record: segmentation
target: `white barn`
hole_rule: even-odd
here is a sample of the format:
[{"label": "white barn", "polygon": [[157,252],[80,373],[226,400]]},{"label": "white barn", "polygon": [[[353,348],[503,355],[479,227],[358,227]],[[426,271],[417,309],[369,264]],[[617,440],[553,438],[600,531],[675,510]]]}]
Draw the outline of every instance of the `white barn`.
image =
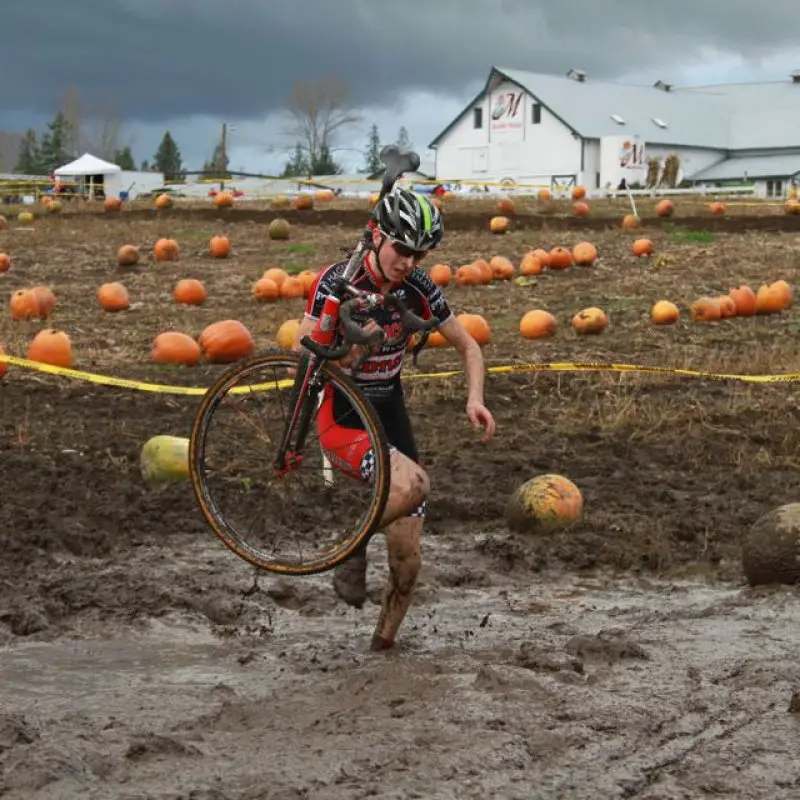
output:
[{"label": "white barn", "polygon": [[624,176],[628,186],[645,184],[648,160],[675,154],[680,158],[679,180],[710,186],[751,181],[760,196],[782,197],[800,176],[800,72],[791,74],[788,80],[763,83],[676,87],[659,80],[652,86],[626,85],[594,81],[579,69],[560,76],[493,67],[483,89],[429,145],[436,153],[436,181],[512,182],[543,186],[585,185],[587,189],[615,189]]}]

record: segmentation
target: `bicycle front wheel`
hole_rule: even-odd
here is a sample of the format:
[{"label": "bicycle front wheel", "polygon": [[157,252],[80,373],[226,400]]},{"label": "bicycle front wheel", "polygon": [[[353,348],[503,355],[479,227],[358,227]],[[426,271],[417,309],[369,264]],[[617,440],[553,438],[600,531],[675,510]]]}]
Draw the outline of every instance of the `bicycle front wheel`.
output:
[{"label": "bicycle front wheel", "polygon": [[334,365],[325,362],[320,373],[323,385],[336,391],[346,400],[347,424],[362,441],[372,467],[370,479],[354,476],[331,465],[338,461],[325,435],[328,425],[340,423],[340,418],[320,420],[318,403],[304,403],[308,419],[306,442],[284,470],[276,469],[275,462],[287,419],[292,417],[296,400],[289,371],[300,368],[300,355],[292,352],[274,352],[240,363],[225,372],[205,394],[195,417],[190,438],[189,457],[190,479],[202,513],[215,535],[240,558],[266,571],[303,576],[330,569],[351,555],[378,528],[388,499],[391,472],[387,438],[377,413],[353,381]]}]

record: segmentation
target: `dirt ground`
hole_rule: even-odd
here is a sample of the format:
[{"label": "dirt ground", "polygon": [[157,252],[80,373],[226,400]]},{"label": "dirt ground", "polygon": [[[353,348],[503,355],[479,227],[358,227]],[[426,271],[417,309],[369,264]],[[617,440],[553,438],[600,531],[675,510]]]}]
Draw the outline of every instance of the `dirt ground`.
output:
[{"label": "dirt ground", "polygon": [[[323,798],[788,798],[800,795],[800,769],[794,749],[800,684],[797,590],[745,587],[738,559],[741,536],[758,516],[780,504],[798,501],[798,399],[792,383],[764,384],[613,373],[519,373],[487,377],[486,400],[498,419],[498,436],[485,446],[466,422],[462,378],[408,380],[409,404],[432,485],[422,581],[396,653],[367,653],[386,570],[382,538],[370,545],[370,603],[358,612],[336,601],[327,575],[291,580],[258,575],[212,538],[185,483],[149,492],[139,477],[139,448],[154,433],[188,434],[198,397],[136,393],[11,368],[0,382],[0,458],[4,489],[0,512],[0,796],[11,798],[162,798],[208,800]],[[521,229],[493,238],[481,218],[449,239],[435,259],[455,266],[500,253],[517,263],[528,248],[593,240],[601,255],[596,267],[545,273],[527,286],[447,287],[453,309],[484,314],[494,330],[484,353],[487,365],[554,361],[619,362],[741,373],[800,372],[797,312],[702,325],[688,320],[685,307],[698,296],[798,275],[797,235],[759,230],[734,234],[683,226],[648,226],[636,235],[616,229]],[[222,367],[169,370],[148,363],[150,341],[172,326],[196,336],[211,321],[235,317],[251,328],[260,350],[272,346],[279,323],[302,313],[302,300],[257,304],[249,286],[269,266],[310,269],[337,257],[359,231],[354,224],[296,225],[290,242],[270,242],[263,223],[231,216],[206,220],[181,215],[101,217],[79,214],[38,220],[32,228],[0,231],[0,249],[12,256],[12,268],[0,277],[3,294],[41,283],[52,286],[60,303],[50,323],[0,320],[0,345],[22,357],[33,333],[44,326],[60,327],[72,335],[79,369],[170,384],[207,385]],[[544,471],[567,475],[585,494],[586,518],[572,530],[538,539],[507,534],[503,520],[506,498],[522,481]],[[561,328],[550,341],[529,342],[519,338],[519,318],[534,306],[556,313]],[[568,328],[571,315],[590,304],[606,309],[611,325],[600,337],[578,337]],[[129,312],[107,315],[95,303],[98,284],[122,279],[135,303]],[[180,308],[171,301],[172,286],[182,276],[204,279],[210,299],[200,308]],[[685,311],[677,326],[656,329],[647,322],[651,303],[665,297]],[[149,252],[159,236],[174,236],[183,249],[180,263],[154,264]],[[453,351],[429,350],[409,375],[458,367]],[[234,251],[226,262],[209,258],[206,242],[217,231],[230,235]],[[131,241],[146,255],[135,269],[117,267],[115,249]],[[653,238],[659,259],[636,260],[629,245],[640,234]]]}]

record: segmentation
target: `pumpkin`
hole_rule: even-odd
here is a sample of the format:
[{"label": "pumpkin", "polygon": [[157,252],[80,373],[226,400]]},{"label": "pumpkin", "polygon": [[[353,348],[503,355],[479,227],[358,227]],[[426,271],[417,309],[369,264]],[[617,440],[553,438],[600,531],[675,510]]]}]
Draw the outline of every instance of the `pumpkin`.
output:
[{"label": "pumpkin", "polygon": [[429,269],[428,274],[433,283],[442,287],[449,285],[452,275],[450,267],[445,264],[435,264]]},{"label": "pumpkin", "polygon": [[47,205],[47,209],[48,213],[52,214],[56,214],[60,213],[62,209],[62,203],[58,200],[51,200],[51,202]]},{"label": "pumpkin", "polygon": [[262,277],[272,280],[279,288],[288,276],[288,273],[280,267],[270,267],[263,273]]},{"label": "pumpkin", "polygon": [[760,315],[765,314],[780,313],[784,308],[784,295],[781,290],[775,287],[774,284],[763,284],[757,289],[756,296],[755,313]]},{"label": "pumpkin", "polygon": [[632,214],[626,214],[622,220],[622,227],[625,229],[635,229],[639,227],[641,223],[641,221],[638,215]]},{"label": "pumpkin", "polygon": [[140,469],[143,480],[148,486],[152,487],[166,484],[173,481],[186,480],[189,476],[189,446],[190,442],[189,438],[166,435],[157,435],[150,438],[143,446],[140,452]]},{"label": "pumpkin", "polygon": [[45,286],[35,286],[30,290],[34,297],[38,306],[38,316],[43,319],[49,317],[53,310],[57,304],[56,296],[50,288]]},{"label": "pumpkin", "polygon": [[674,211],[674,205],[672,201],[666,198],[664,198],[655,205],[655,214],[660,217],[669,217],[673,215]]},{"label": "pumpkin", "polygon": [[494,280],[510,280],[514,275],[514,266],[508,258],[501,256],[493,256],[489,263]]},{"label": "pumpkin", "polygon": [[300,192],[295,196],[294,203],[294,208],[298,210],[311,210],[314,206],[314,200],[312,195],[307,192]]},{"label": "pumpkin", "polygon": [[215,207],[220,208],[228,208],[233,206],[234,202],[234,198],[231,192],[227,191],[220,191],[215,195],[213,202]]},{"label": "pumpkin", "polygon": [[27,359],[64,368],[72,368],[74,360],[70,337],[65,332],[53,329],[45,329],[38,332],[29,345]]},{"label": "pumpkin", "polygon": [[539,309],[534,309],[526,313],[522,318],[520,322],[520,332],[522,337],[526,339],[533,339],[546,338],[552,336],[555,331],[557,323],[556,318],[549,312]]},{"label": "pumpkin", "polygon": [[649,256],[653,254],[654,249],[652,241],[645,238],[634,240],[632,247],[632,251],[634,255],[638,257]]},{"label": "pumpkin", "polygon": [[131,244],[125,244],[120,247],[117,252],[117,261],[120,266],[133,266],[138,263],[140,255],[138,247]]},{"label": "pumpkin", "polygon": [[690,315],[693,320],[699,322],[709,322],[718,321],[721,317],[721,309],[719,303],[715,298],[705,296],[697,299],[690,306]]},{"label": "pumpkin", "polygon": [[315,202],[332,202],[335,198],[335,193],[330,189],[321,189],[315,192],[314,197]]},{"label": "pumpkin", "polygon": [[536,256],[533,252],[528,252],[522,259],[520,265],[520,273],[525,276],[532,276],[541,274],[543,270],[543,265],[541,259]]},{"label": "pumpkin", "polygon": [[458,285],[477,285],[481,283],[481,275],[479,269],[473,264],[471,265],[465,265],[458,268],[455,273],[455,280]]},{"label": "pumpkin", "polygon": [[151,345],[151,358],[155,363],[164,364],[176,364],[190,366],[197,364],[201,356],[201,348],[198,342],[190,336],[184,333],[176,331],[167,331],[159,334],[153,341]]},{"label": "pumpkin", "polygon": [[268,235],[271,240],[287,240],[290,238],[291,228],[289,222],[282,218],[276,218],[269,223],[268,230]]},{"label": "pumpkin", "polygon": [[501,235],[507,232],[509,225],[509,219],[505,216],[495,216],[491,218],[489,226],[492,234]]},{"label": "pumpkin", "polygon": [[21,289],[13,292],[10,299],[10,311],[12,319],[19,320],[29,320],[39,317],[39,304],[37,299],[33,292],[29,289]]},{"label": "pumpkin", "polygon": [[96,294],[97,300],[100,305],[105,311],[112,312],[127,310],[130,306],[129,294],[125,286],[119,282],[109,282],[101,285],[98,289]]},{"label": "pumpkin", "polygon": [[450,344],[440,331],[436,330],[431,332],[426,342],[426,347],[438,348],[441,347],[448,347]]},{"label": "pumpkin", "polygon": [[548,188],[543,188],[538,191],[537,197],[539,201],[548,201],[552,199],[552,192]]},{"label": "pumpkin", "polygon": [[588,216],[590,213],[590,207],[586,202],[582,201],[577,201],[572,204],[572,211],[575,216],[584,217]]},{"label": "pumpkin", "polygon": [[156,208],[161,209],[167,209],[171,207],[173,203],[172,199],[167,193],[162,193],[156,197],[155,202]]},{"label": "pumpkin", "polygon": [[785,208],[785,212],[790,215],[795,215],[800,214],[800,201],[795,198],[790,198],[786,203]]},{"label": "pumpkin", "polygon": [[726,208],[725,204],[719,201],[714,201],[709,204],[709,210],[712,215],[724,215],[726,212]]},{"label": "pumpkin", "polygon": [[301,323],[299,319],[289,319],[280,326],[276,334],[276,342],[278,347],[285,350],[293,350],[296,335],[300,328]]},{"label": "pumpkin", "polygon": [[178,281],[175,286],[173,292],[173,298],[176,303],[188,305],[202,305],[207,298],[207,292],[203,283],[196,279],[186,278]]},{"label": "pumpkin", "polygon": [[651,320],[653,324],[662,325],[673,324],[679,319],[680,313],[678,306],[669,301],[662,300],[655,303],[651,309]]},{"label": "pumpkin", "polygon": [[515,204],[513,199],[509,197],[505,197],[498,200],[496,208],[500,215],[513,215],[515,212]]},{"label": "pumpkin", "polygon": [[309,269],[305,269],[296,276],[301,281],[303,288],[303,296],[307,298],[318,276],[318,272]]},{"label": "pumpkin", "polygon": [[746,580],[750,586],[770,584],[797,585],[800,581],[800,503],[789,503],[775,508],[761,515],[750,527],[743,538],[741,549],[741,563]]},{"label": "pumpkin", "polygon": [[715,298],[720,306],[720,318],[725,319],[737,316],[736,305],[733,300],[729,295],[722,295]]},{"label": "pumpkin", "polygon": [[378,201],[380,196],[379,192],[372,192],[369,196],[368,203],[370,208],[372,208],[376,205]]},{"label": "pumpkin", "polygon": [[230,242],[227,236],[221,235],[214,235],[209,242],[209,251],[212,257],[217,258],[226,258],[230,252]]},{"label": "pumpkin", "polygon": [[264,276],[253,284],[251,290],[252,295],[260,302],[272,302],[278,299],[280,295],[280,287],[273,279]]},{"label": "pumpkin", "polygon": [[479,258],[473,263],[479,273],[479,283],[483,285],[487,285],[491,283],[494,277],[493,271],[489,263],[484,258]]},{"label": "pumpkin", "polygon": [[584,199],[586,196],[586,191],[585,187],[581,185],[578,185],[573,188],[571,192],[571,196],[574,201],[578,201]]},{"label": "pumpkin", "polygon": [[569,248],[562,246],[554,246],[549,253],[548,268],[556,270],[564,270],[570,268],[573,263],[573,257],[572,252]]},{"label": "pumpkin", "polygon": [[159,238],[154,245],[154,257],[157,262],[178,261],[180,258],[180,251],[178,243],[174,239],[164,238]]},{"label": "pumpkin", "polygon": [[122,205],[122,201],[119,197],[107,196],[104,199],[104,211],[108,213],[117,212],[121,211]]},{"label": "pumpkin", "polygon": [[270,200],[270,207],[276,210],[280,210],[289,208],[291,204],[289,199],[286,195],[282,194],[278,194]]},{"label": "pumpkin", "polygon": [[255,344],[252,334],[239,320],[223,320],[208,325],[202,332],[198,340],[208,363],[229,363],[249,356],[255,350]]},{"label": "pumpkin", "polygon": [[11,264],[11,260],[8,254],[4,253],[0,253],[0,273],[7,272],[10,268]]},{"label": "pumpkin", "polygon": [[482,315],[461,313],[456,318],[475,341],[481,346],[486,345],[491,339],[491,329],[487,321]]},{"label": "pumpkin", "polygon": [[790,285],[786,281],[781,279],[771,284],[771,287],[780,293],[783,298],[783,308],[787,309],[791,307],[793,303],[793,291]]},{"label": "pumpkin", "polygon": [[547,533],[564,528],[577,522],[582,518],[584,502],[582,494],[576,485],[564,476],[553,474],[538,475],[524,483],[511,495],[507,503],[505,515],[509,530],[519,533]]},{"label": "pumpkin", "polygon": [[302,281],[296,276],[287,276],[280,286],[280,296],[287,299],[304,298],[304,286]]},{"label": "pumpkin", "polygon": [[756,295],[748,285],[743,284],[735,288],[730,289],[728,294],[734,302],[736,309],[736,314],[741,317],[752,316],[755,314],[756,306]]},{"label": "pumpkin", "polygon": [[571,321],[571,325],[578,335],[592,335],[601,333],[607,328],[608,320],[606,313],[601,309],[597,307],[590,307],[580,311],[574,315]]},{"label": "pumpkin", "polygon": [[33,213],[26,211],[18,213],[17,218],[18,222],[23,225],[30,225],[34,223],[35,217]]},{"label": "pumpkin", "polygon": [[[8,368],[8,364],[4,361],[0,360],[0,379],[7,373]],[[0,346],[0,356],[7,355],[1,344]]]},{"label": "pumpkin", "polygon": [[550,264],[550,252],[541,248],[537,248],[531,251],[531,255],[537,258],[541,263],[542,267],[547,268]]},{"label": "pumpkin", "polygon": [[591,242],[580,242],[573,248],[572,255],[574,263],[579,266],[591,266],[596,262],[598,255],[596,247]]}]

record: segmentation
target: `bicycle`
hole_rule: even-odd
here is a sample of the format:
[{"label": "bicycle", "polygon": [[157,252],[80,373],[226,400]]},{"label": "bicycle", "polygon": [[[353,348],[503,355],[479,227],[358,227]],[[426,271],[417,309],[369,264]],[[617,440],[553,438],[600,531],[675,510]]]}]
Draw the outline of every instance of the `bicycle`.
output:
[{"label": "bicycle", "polygon": [[[391,471],[387,436],[375,409],[355,382],[334,363],[348,354],[353,345],[364,345],[365,353],[352,368],[358,368],[370,349],[384,342],[384,330],[366,332],[352,316],[367,309],[395,307],[406,328],[422,333],[412,350],[414,364],[430,333],[439,326],[438,318],[423,319],[410,311],[396,294],[383,295],[358,289],[351,283],[365,253],[371,246],[372,229],[368,223],[350,258],[334,293],[327,299],[315,330],[300,341],[306,351],[275,350],[232,366],[206,391],[194,418],[189,444],[189,471],[194,493],[204,518],[218,538],[239,557],[262,570],[290,575],[308,575],[329,570],[349,557],[378,529],[389,495]],[[278,438],[276,453],[257,487],[266,495],[275,488],[273,483],[300,472],[306,460],[317,454],[306,442],[312,429],[312,418],[327,390],[339,391],[360,419],[375,458],[370,481],[361,481],[370,495],[359,519],[344,535],[331,536],[326,548],[316,556],[276,557],[249,543],[246,537],[220,509],[209,487],[209,478],[222,472],[206,459],[207,436],[215,415],[223,409],[238,407],[233,393],[271,395],[264,383],[247,390],[235,388],[236,384],[268,368],[295,378],[277,381],[273,390],[290,385],[289,414]],[[418,154],[389,145],[380,153],[385,169],[376,209],[402,173],[419,168]],[[331,459],[336,456],[320,447],[323,468],[314,470],[325,476],[325,516],[306,518],[306,540],[324,540],[325,526],[337,507],[328,494],[334,482]],[[237,481],[222,480],[223,489],[232,493],[234,510],[239,511],[250,501],[259,507],[251,475]],[[244,451],[230,446],[229,436],[223,435],[218,464],[236,464]],[[269,435],[261,443],[274,444]]]}]

